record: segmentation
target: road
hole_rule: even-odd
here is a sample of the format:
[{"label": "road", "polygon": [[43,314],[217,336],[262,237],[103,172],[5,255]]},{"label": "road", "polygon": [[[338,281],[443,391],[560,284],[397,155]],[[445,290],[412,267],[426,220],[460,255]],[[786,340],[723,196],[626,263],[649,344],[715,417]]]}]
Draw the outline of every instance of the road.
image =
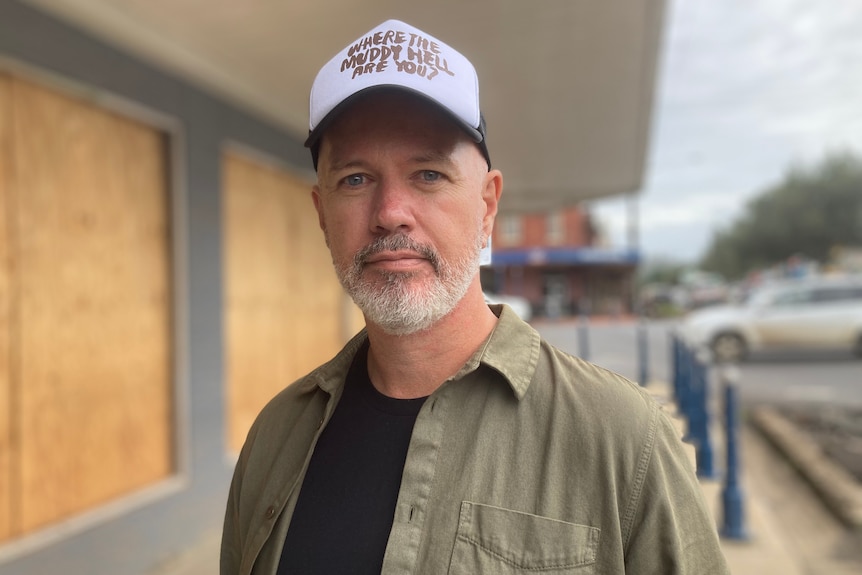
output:
[{"label": "road", "polygon": [[[808,354],[759,356],[739,366],[743,404],[766,403],[812,403],[862,407],[862,361],[849,354]],[[556,322],[540,320],[533,324],[549,342],[575,355],[580,355],[583,349],[580,337],[586,330],[587,336],[586,358],[638,382],[642,368],[638,358],[638,323],[630,321],[609,321],[591,322],[587,330],[576,320],[563,320]],[[668,381],[672,376],[670,336],[674,323],[666,321],[650,321],[643,325],[647,334],[648,362],[647,381],[658,380]]]}]

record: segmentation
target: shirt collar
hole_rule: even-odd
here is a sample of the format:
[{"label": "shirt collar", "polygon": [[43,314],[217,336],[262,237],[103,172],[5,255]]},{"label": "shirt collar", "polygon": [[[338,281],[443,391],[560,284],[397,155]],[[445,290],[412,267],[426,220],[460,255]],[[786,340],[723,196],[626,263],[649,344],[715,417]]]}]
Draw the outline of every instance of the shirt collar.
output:
[{"label": "shirt collar", "polygon": [[[518,400],[524,397],[532,380],[538,361],[540,345],[540,335],[507,306],[497,304],[488,306],[499,318],[492,332],[482,345],[452,379],[458,379],[476,370],[480,364],[484,364],[499,373],[508,382]],[[364,328],[348,342],[338,355],[312,372],[305,381],[305,391],[311,391],[315,386],[332,395],[336,393],[343,383],[355,354],[368,337]]]},{"label": "shirt collar", "polygon": [[489,306],[499,319],[493,331],[483,345],[464,366],[455,377],[457,379],[476,369],[483,364],[497,371],[509,384],[518,400],[522,399],[526,393],[533,378],[538,361],[540,346],[540,336],[530,325],[525,322],[510,308],[501,304]]},{"label": "shirt collar", "polygon": [[312,391],[317,387],[331,395],[336,395],[344,383],[345,379],[355,355],[367,339],[367,332],[364,328],[352,338],[333,359],[323,364],[311,372],[307,378],[300,384],[306,392]]}]

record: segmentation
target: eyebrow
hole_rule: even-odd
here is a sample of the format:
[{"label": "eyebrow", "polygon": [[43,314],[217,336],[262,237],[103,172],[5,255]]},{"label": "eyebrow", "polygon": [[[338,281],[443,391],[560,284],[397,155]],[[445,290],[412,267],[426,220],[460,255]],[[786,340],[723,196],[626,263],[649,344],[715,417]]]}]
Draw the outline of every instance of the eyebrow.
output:
[{"label": "eyebrow", "polygon": [[361,167],[365,166],[365,162],[361,160],[343,161],[336,157],[331,161],[329,166],[326,171],[327,173],[331,174],[342,170],[348,168]]},{"label": "eyebrow", "polygon": [[431,163],[442,163],[449,166],[454,165],[451,154],[449,154],[439,151],[432,151],[427,153],[411,158],[411,162],[420,164]]},{"label": "eyebrow", "polygon": [[[450,154],[440,151],[435,150],[420,154],[410,158],[409,162],[417,164],[441,163],[448,167],[456,165]],[[350,168],[362,168],[366,166],[367,162],[361,159],[351,160],[344,160],[334,154],[326,172],[330,174]]]}]

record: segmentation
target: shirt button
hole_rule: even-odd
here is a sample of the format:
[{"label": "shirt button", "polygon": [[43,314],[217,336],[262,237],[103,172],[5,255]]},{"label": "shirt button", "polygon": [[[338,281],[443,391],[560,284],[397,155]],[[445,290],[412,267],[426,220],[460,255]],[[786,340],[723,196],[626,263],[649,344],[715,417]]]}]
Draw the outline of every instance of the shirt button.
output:
[{"label": "shirt button", "polygon": [[266,511],[265,513],[266,519],[272,519],[272,518],[275,514],[275,507],[273,506],[269,506]]}]

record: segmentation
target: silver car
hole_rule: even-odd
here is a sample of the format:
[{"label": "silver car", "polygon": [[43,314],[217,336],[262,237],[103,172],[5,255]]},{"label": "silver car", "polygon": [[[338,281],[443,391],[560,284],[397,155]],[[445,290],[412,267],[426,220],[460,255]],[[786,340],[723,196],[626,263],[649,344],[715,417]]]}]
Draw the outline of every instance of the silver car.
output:
[{"label": "silver car", "polygon": [[710,307],[690,314],[681,325],[680,334],[689,345],[710,350],[715,360],[722,362],[742,361],[752,352],[782,350],[851,350],[862,357],[862,276],[825,276],[772,283],[753,292],[746,302],[739,305]]}]

